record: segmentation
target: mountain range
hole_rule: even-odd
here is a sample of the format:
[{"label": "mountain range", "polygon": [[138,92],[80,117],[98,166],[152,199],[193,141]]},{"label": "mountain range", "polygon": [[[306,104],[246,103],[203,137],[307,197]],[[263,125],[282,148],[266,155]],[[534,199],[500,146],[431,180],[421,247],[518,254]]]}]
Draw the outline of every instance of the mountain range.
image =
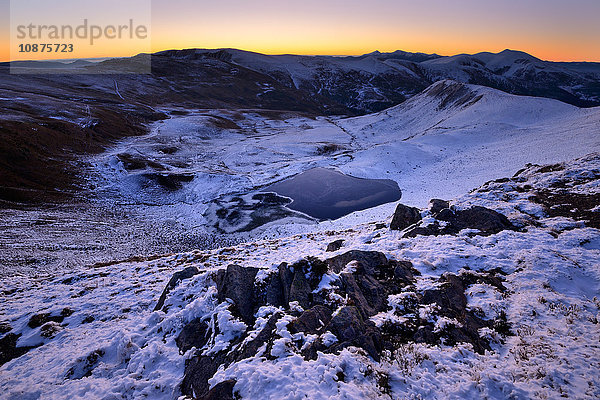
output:
[{"label": "mountain range", "polygon": [[[459,82],[486,86],[514,94],[552,98],[581,107],[600,106],[600,63],[560,63],[543,61],[525,53],[507,50],[497,54],[485,53],[447,57],[398,51],[390,53],[375,52],[355,57],[267,55],[232,49],[205,50],[189,49],[165,51],[153,54],[97,62],[69,63],[62,68],[55,62],[20,62],[0,64],[0,153],[7,155],[0,160],[0,200],[7,202],[40,202],[70,197],[79,190],[78,161],[81,155],[100,152],[117,139],[144,134],[153,121],[168,118],[165,109],[255,109],[262,113],[294,112],[304,115],[360,115],[381,111],[405,102],[439,80],[450,79]],[[140,66],[150,60],[152,68],[151,74],[140,73]]]}]

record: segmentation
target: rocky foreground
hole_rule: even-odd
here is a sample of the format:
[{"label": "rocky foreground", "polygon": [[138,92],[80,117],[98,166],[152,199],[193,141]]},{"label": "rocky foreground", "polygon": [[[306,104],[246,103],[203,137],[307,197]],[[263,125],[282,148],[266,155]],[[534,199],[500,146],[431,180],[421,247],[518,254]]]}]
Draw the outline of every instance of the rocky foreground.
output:
[{"label": "rocky foreground", "polygon": [[182,396],[204,399],[263,398],[522,398],[599,398],[600,314],[600,155],[596,154],[569,163],[545,166],[529,165],[512,177],[491,182],[455,201],[433,200],[426,211],[400,205],[388,222],[366,223],[345,231],[319,232],[213,250],[91,266],[61,277],[14,277],[3,282],[0,307],[0,387],[5,398],[175,398]]}]

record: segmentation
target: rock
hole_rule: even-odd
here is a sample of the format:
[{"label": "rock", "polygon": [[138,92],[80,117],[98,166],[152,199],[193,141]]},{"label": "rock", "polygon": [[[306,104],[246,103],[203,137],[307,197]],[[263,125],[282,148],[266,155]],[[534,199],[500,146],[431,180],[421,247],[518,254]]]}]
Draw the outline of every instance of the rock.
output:
[{"label": "rock", "polygon": [[413,267],[413,264],[409,261],[392,261],[391,264],[394,268],[393,270],[394,278],[400,281],[406,285],[413,284],[415,281],[414,275],[421,275],[421,273]]},{"label": "rock", "polygon": [[11,360],[19,357],[23,355],[34,347],[17,347],[17,341],[21,335],[18,335],[13,333],[9,333],[0,339],[0,366]]},{"label": "rock", "polygon": [[209,392],[210,388],[208,382],[208,380],[214,376],[219,366],[225,362],[225,355],[221,353],[213,357],[209,356],[200,356],[192,358],[186,362],[184,377],[180,387],[183,395],[195,398],[201,398]]},{"label": "rock", "polygon": [[331,320],[326,329],[332,332],[340,340],[329,351],[336,352],[349,346],[354,346],[362,348],[376,361],[380,361],[380,354],[383,348],[382,339],[380,334],[371,322],[364,323],[357,308],[352,306],[345,306]]},{"label": "rock", "polygon": [[411,229],[404,235],[405,238],[412,237],[419,235],[433,235],[456,234],[464,229],[471,229],[480,230],[477,234],[487,236],[508,229],[512,230],[516,229],[512,223],[503,215],[493,210],[479,206],[475,206],[465,210],[454,210],[448,207],[442,208],[448,204],[440,200],[432,200],[432,216],[438,220],[446,222],[443,227],[436,222],[427,226],[418,226]]},{"label": "rock", "polygon": [[288,325],[288,330],[292,333],[304,332],[306,334],[315,334],[331,321],[332,310],[327,307],[320,305],[315,305],[315,306],[305,311]]},{"label": "rock", "polygon": [[234,400],[235,398],[233,391],[236,381],[234,380],[227,380],[217,384],[209,391],[203,396],[196,398],[199,400]]},{"label": "rock", "polygon": [[326,252],[334,252],[338,250],[343,246],[344,241],[345,240],[341,239],[330,243],[327,245]]},{"label": "rock", "polygon": [[459,342],[471,343],[475,351],[481,354],[490,349],[489,343],[479,335],[479,329],[486,327],[490,327],[491,323],[486,322],[479,318],[472,312],[466,309],[467,301],[465,294],[464,295],[465,286],[461,277],[453,274],[444,274],[440,280],[444,283],[439,288],[425,291],[421,300],[422,304],[427,304],[436,303],[439,307],[439,314],[451,318],[456,319],[460,324],[460,326],[451,325],[447,327],[441,332],[436,333],[430,330],[431,327],[420,327],[415,334],[414,339],[417,342],[424,342],[432,344],[438,343],[438,338],[443,337],[446,344],[453,345]]},{"label": "rock", "polygon": [[442,313],[452,318],[463,318],[466,310],[467,299],[464,293],[465,289],[461,280],[459,277],[453,274],[444,274],[441,279],[444,283],[438,288],[424,291],[421,302],[424,304],[429,304],[436,303],[440,308]]},{"label": "rock", "polygon": [[279,307],[284,305],[283,287],[278,273],[271,273],[267,278],[267,283],[264,292],[260,297],[264,300],[264,304]]},{"label": "rock", "polygon": [[64,319],[64,316],[60,315],[56,316],[53,316],[49,313],[40,313],[32,316],[28,322],[28,326],[33,329],[41,326],[49,322],[61,323]]},{"label": "rock", "polygon": [[200,271],[197,267],[191,266],[193,267],[188,267],[181,271],[176,272],[171,278],[160,296],[156,306],[155,305],[154,311],[162,310],[166,297],[171,290],[181,281],[185,279],[188,279],[198,274]]},{"label": "rock", "polygon": [[424,226],[417,226],[407,231],[403,236],[403,238],[412,238],[420,235],[423,236],[436,236],[441,234],[440,227],[439,229],[439,225],[436,221],[435,223]]},{"label": "rock", "polygon": [[200,349],[205,346],[210,337],[209,332],[208,325],[199,318],[195,318],[186,325],[184,327],[181,332],[175,340],[181,354],[185,353],[193,347]]},{"label": "rock", "polygon": [[407,206],[402,204],[398,204],[393,216],[390,226],[390,230],[403,230],[421,220],[420,210],[416,208]]},{"label": "rock", "polygon": [[227,299],[231,299],[234,303],[234,307],[245,322],[251,325],[254,320],[254,309],[257,297],[255,290],[255,279],[258,269],[251,267],[242,267],[238,265],[229,265],[222,279],[217,283],[218,299],[221,303]]},{"label": "rock", "polygon": [[286,307],[289,303],[289,294],[293,279],[294,279],[294,274],[291,270],[287,263],[282,263],[278,268],[280,281],[282,288],[283,302]]},{"label": "rock", "polygon": [[430,202],[430,210],[433,215],[437,214],[438,213],[444,209],[449,209],[450,205],[448,201],[443,200],[439,199],[431,199]]},{"label": "rock", "polygon": [[433,216],[437,219],[441,221],[452,222],[455,220],[456,216],[455,212],[448,208],[445,208],[436,213],[433,213]]},{"label": "rock", "polygon": [[457,212],[458,227],[464,229],[463,226],[467,228],[477,229],[485,235],[489,235],[498,233],[504,230],[514,230],[515,228],[511,222],[503,215],[493,210],[478,206],[476,206],[469,209]]},{"label": "rock", "polygon": [[100,362],[102,357],[104,357],[105,353],[104,349],[97,349],[89,354],[85,357],[81,357],[76,360],[74,364],[67,372],[65,376],[68,379],[82,379],[80,378],[91,376],[92,372],[97,366]]},{"label": "rock", "polygon": [[387,294],[383,286],[372,276],[361,274],[355,274],[341,273],[342,291],[346,293],[353,302],[354,305],[359,312],[362,318],[367,318],[384,310],[387,306]]},{"label": "rock", "polygon": [[273,338],[276,328],[276,324],[282,314],[276,313],[270,317],[265,326],[254,339],[245,344],[243,348],[234,357],[236,361],[238,361],[255,356],[258,352],[258,351],[264,344],[269,342]]},{"label": "rock", "polygon": [[384,254],[380,252],[353,250],[329,259],[325,260],[330,270],[336,273],[341,272],[348,263],[352,261],[357,261],[360,266],[360,268],[366,271],[363,273],[371,274],[374,272],[374,268],[378,266],[387,264],[388,260]]},{"label": "rock", "polygon": [[11,325],[7,322],[4,321],[0,322],[0,334],[3,334],[11,331],[12,329]]},{"label": "rock", "polygon": [[63,329],[59,323],[52,321],[50,321],[41,326],[40,331],[40,336],[46,338],[50,338],[54,337],[57,333]]},{"label": "rock", "polygon": [[298,302],[301,307],[305,309],[310,308],[312,290],[311,289],[305,274],[302,268],[295,268],[294,273],[294,277],[291,284],[289,291],[288,304],[291,302]]},{"label": "rock", "polygon": [[419,343],[438,344],[439,341],[437,335],[433,331],[433,326],[420,326],[415,333],[413,338],[414,342]]}]

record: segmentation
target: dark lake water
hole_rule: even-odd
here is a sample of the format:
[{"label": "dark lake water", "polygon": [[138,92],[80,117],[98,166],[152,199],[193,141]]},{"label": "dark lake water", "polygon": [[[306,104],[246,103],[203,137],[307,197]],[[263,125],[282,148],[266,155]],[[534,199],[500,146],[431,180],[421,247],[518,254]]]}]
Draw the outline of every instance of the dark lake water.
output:
[{"label": "dark lake water", "polygon": [[302,212],[310,216],[321,220],[336,219],[353,212],[370,208],[387,203],[396,201],[401,198],[401,192],[398,185],[395,181],[384,179],[366,179],[353,177],[334,170],[323,168],[315,168],[267,187],[264,191],[271,191],[283,196],[291,198],[293,201],[288,207],[294,210]]}]

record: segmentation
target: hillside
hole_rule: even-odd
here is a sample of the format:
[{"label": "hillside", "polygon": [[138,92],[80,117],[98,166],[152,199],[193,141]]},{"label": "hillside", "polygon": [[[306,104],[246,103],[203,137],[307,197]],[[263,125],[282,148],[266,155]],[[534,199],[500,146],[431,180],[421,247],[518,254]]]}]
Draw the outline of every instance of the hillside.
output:
[{"label": "hillside", "polygon": [[[491,182],[447,204],[438,200],[419,212],[417,223],[401,231],[389,229],[389,219],[362,223],[351,228],[256,242],[206,252],[200,251],[86,267],[60,276],[16,277],[4,281],[0,311],[2,322],[0,385],[6,399],[125,396],[175,399],[182,393],[203,399],[264,398],[360,398],[437,397],[443,396],[507,398],[559,397],[598,398],[598,329],[600,277],[597,206],[599,197],[600,157],[596,154],[566,163],[545,166],[528,165],[512,177]],[[487,220],[470,220],[467,215],[474,212],[487,214]],[[435,233],[441,226],[447,233]]]}]

